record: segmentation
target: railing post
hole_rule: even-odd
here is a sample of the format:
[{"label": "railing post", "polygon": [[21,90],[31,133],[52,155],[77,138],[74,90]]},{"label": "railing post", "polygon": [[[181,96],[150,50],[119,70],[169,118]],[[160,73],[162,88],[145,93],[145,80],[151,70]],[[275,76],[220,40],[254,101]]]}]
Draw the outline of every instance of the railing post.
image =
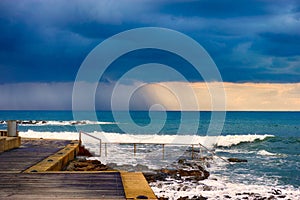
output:
[{"label": "railing post", "polygon": [[165,155],[165,147],[164,149],[165,145],[166,144],[162,144],[162,159],[164,159]]},{"label": "railing post", "polygon": [[81,136],[82,132],[80,130],[79,135],[79,145],[81,146],[82,141],[81,140]]},{"label": "railing post", "polygon": [[202,149],[200,144],[199,147],[200,159],[202,159]]},{"label": "railing post", "polygon": [[134,156],[136,156],[136,143],[134,143]]},{"label": "railing post", "polygon": [[102,148],[102,140],[100,138],[99,142],[100,140],[100,151],[99,149],[100,156],[101,158]]},{"label": "railing post", "polygon": [[192,159],[194,159],[194,145],[192,143]]}]

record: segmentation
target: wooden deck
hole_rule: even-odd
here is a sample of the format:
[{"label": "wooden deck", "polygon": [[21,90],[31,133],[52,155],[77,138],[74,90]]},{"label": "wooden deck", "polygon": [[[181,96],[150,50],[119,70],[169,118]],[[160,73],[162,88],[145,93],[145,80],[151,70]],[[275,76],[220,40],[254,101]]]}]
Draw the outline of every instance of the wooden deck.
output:
[{"label": "wooden deck", "polygon": [[119,172],[111,172],[109,173],[38,173],[34,174],[24,173],[0,173],[1,180],[0,183],[0,199],[20,199],[24,200],[31,199],[125,199],[125,197],[121,177]]},{"label": "wooden deck", "polygon": [[139,199],[139,197],[148,197],[148,199],[156,199],[155,195],[147,183],[142,173],[137,173],[103,172],[65,173],[57,171],[53,172],[23,173],[28,169],[48,157],[62,150],[71,141],[55,140],[45,140],[41,139],[33,140],[26,140],[22,139],[22,144],[19,148],[0,153],[0,199],[16,200],[39,199],[125,199]]},{"label": "wooden deck", "polygon": [[0,153],[0,173],[18,173],[22,172],[33,165],[34,165],[49,156],[63,148],[71,141],[57,140],[42,140],[36,139],[38,140],[22,140],[22,143],[20,147],[12,150]]}]

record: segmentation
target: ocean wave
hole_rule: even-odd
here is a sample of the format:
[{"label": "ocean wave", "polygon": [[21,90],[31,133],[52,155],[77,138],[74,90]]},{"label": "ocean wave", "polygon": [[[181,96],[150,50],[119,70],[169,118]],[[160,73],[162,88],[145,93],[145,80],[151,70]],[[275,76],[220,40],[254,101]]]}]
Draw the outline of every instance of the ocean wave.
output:
[{"label": "ocean wave", "polygon": [[78,140],[79,138],[79,133],[77,132],[42,132],[35,131],[31,130],[25,131],[27,132],[21,131],[19,132],[19,136],[25,138],[37,138],[50,139],[54,139],[71,140]]},{"label": "ocean wave", "polygon": [[266,139],[272,137],[276,137],[273,135],[266,135],[268,134],[262,135],[250,134],[248,135],[232,135],[220,136],[218,140],[217,145],[219,147],[228,147],[237,145],[243,143],[249,143],[257,141],[262,141]]},{"label": "ocean wave", "polygon": [[[130,143],[139,143],[156,144],[177,145],[202,144],[208,147],[218,146],[219,147],[228,147],[242,143],[247,143],[253,142],[257,140],[263,140],[269,137],[275,137],[272,135],[237,135],[215,136],[207,136],[185,135],[168,135],[146,134],[127,134],[104,132],[92,132],[89,133],[107,143],[128,143],[130,140]],[[20,132],[20,135],[23,135],[25,137],[31,137],[55,139],[67,137],[71,134],[79,136],[77,132],[41,132],[30,130],[24,132]]]},{"label": "ocean wave", "polygon": [[[21,126],[65,126],[84,125],[100,125],[113,124],[117,124],[116,122],[112,122],[96,121],[85,120],[77,121],[73,120],[69,121],[57,121],[35,120],[17,120],[18,125]],[[0,124],[6,124],[6,121],[2,121],[4,120],[0,121]]]},{"label": "ocean wave", "polygon": [[265,150],[261,150],[257,152],[258,155],[265,156],[280,156],[283,154],[278,154],[269,152]]}]

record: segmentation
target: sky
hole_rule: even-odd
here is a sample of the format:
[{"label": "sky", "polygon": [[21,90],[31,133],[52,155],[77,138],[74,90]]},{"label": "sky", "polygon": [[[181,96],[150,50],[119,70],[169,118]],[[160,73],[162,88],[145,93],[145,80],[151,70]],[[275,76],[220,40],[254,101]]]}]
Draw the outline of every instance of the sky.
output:
[{"label": "sky", "polygon": [[[16,110],[21,109],[50,109],[57,110],[72,109],[72,87],[81,64],[90,51],[106,39],[116,34],[129,29],[144,27],[158,27],[167,28],[178,31],[192,38],[202,45],[214,61],[220,72],[226,93],[227,110],[300,110],[299,100],[300,96],[300,2],[296,0],[243,0],[239,1],[229,0],[216,1],[210,0],[160,0],[156,1],[144,0],[80,0],[69,1],[63,0],[28,0],[24,1],[8,0],[0,0],[0,96],[0,109]],[[103,100],[110,96],[113,83],[118,80],[124,66],[167,60],[167,64],[177,68],[185,69],[183,75],[190,82],[198,100],[204,98],[195,85],[202,85],[203,79],[195,74],[193,70],[186,69],[185,64],[173,56],[157,51],[148,52],[136,52],[119,59],[103,78],[106,84],[103,88],[99,88],[96,95],[97,109],[109,109],[109,100]],[[144,98],[138,97],[139,101],[134,100],[137,109],[143,109],[153,102],[161,103],[171,110],[180,108],[171,104],[165,103],[163,95],[154,95],[158,90],[156,84],[147,86],[142,96],[152,97],[151,101],[146,102]],[[149,82],[147,75],[140,73],[121,86],[126,89]],[[174,78],[167,78],[158,71],[156,76],[160,78],[160,83],[169,85],[181,81]],[[205,110],[212,108],[208,103],[199,106]],[[119,102],[120,106],[125,103]]]}]

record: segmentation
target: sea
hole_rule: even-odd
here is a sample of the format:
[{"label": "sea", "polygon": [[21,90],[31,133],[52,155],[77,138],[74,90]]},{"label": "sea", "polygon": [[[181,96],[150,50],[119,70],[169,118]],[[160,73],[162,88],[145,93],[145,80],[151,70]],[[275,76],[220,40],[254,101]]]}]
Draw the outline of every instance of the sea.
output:
[{"label": "sea", "polygon": [[[84,146],[94,154],[93,159],[97,159],[106,164],[113,164],[120,167],[124,167],[129,171],[150,171],[168,167],[182,158],[196,160],[200,157],[210,155],[213,159],[207,169],[210,173],[210,178],[197,182],[172,180],[155,182],[150,185],[157,196],[175,199],[186,196],[191,197],[201,195],[210,199],[243,199],[243,195],[247,195],[247,199],[255,199],[257,195],[268,197],[272,196],[276,199],[300,199],[300,112],[208,112],[150,111],[133,111],[129,112],[121,111],[116,112],[106,111],[79,111],[75,112],[69,111],[0,111],[0,129],[6,129],[6,120],[17,120],[20,137],[35,138],[66,139],[75,140],[81,137]],[[229,158],[247,159],[247,162],[235,163],[225,162]],[[215,119],[213,114],[221,115],[220,119]]]}]

